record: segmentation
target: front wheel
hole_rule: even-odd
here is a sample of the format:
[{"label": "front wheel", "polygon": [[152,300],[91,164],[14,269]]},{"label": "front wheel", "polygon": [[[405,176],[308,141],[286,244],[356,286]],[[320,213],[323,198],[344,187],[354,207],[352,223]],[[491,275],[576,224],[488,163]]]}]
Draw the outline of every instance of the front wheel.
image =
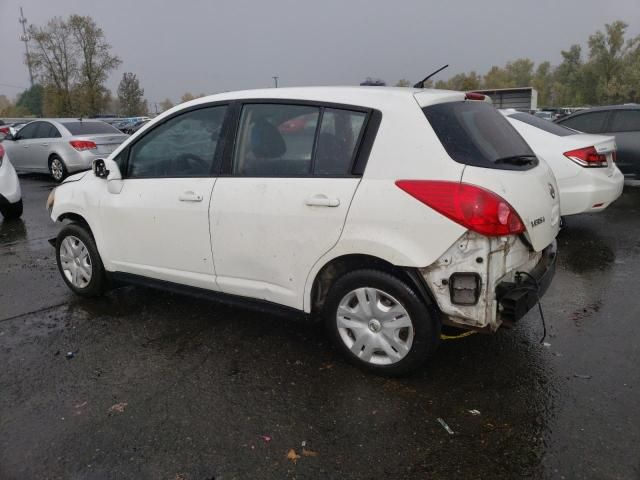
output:
[{"label": "front wheel", "polygon": [[376,270],[357,270],[348,273],[338,279],[328,292],[324,308],[325,323],[337,346],[351,362],[367,370],[383,375],[396,376],[405,374],[419,367],[437,347],[440,334],[440,323],[436,311],[425,303],[407,282],[389,273]]},{"label": "front wheel", "polygon": [[59,270],[67,286],[75,293],[81,296],[90,297],[98,296],[104,293],[106,285],[106,276],[104,268],[93,238],[87,230],[78,224],[69,224],[62,229],[56,238],[56,258]]}]

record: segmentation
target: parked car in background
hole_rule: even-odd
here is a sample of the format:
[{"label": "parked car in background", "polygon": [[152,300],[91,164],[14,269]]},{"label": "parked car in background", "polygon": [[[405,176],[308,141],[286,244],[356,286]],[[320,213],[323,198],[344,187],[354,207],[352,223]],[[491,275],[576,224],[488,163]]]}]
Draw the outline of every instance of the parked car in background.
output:
[{"label": "parked car in background", "polygon": [[23,204],[21,196],[21,190],[18,177],[6,153],[2,143],[0,143],[0,213],[6,219],[10,219],[19,218],[23,212]]},{"label": "parked car in background", "polygon": [[17,131],[21,129],[27,123],[21,122],[14,122],[16,123],[11,123],[0,125],[0,140],[1,140],[8,136],[15,135]]},{"label": "parked car in background", "polygon": [[7,137],[3,143],[6,150],[14,166],[18,171],[50,173],[55,180],[60,182],[70,173],[90,169],[92,160],[96,158],[105,157],[124,141],[128,137],[115,128],[99,120],[79,119],[40,119],[29,123],[22,128],[14,135]]},{"label": "parked car in background", "polygon": [[144,119],[140,120],[137,120],[121,128],[122,132],[130,135],[134,133],[151,120],[149,119]]},{"label": "parked car in background", "polygon": [[220,94],[189,101],[163,113],[104,160],[95,160],[93,171],[75,175],[54,190],[48,200],[52,220],[67,222],[54,241],[60,274],[70,289],[79,295],[94,296],[104,292],[108,279],[206,293],[214,298],[323,319],[333,339],[351,362],[382,374],[402,374],[422,364],[439,342],[441,323],[490,332],[521,318],[542,296],[553,278],[560,213],[556,182],[550,167],[539,159],[512,126],[481,94],[404,88],[351,87],[261,89]]},{"label": "parked car in background", "polygon": [[558,124],[586,133],[613,135],[617,144],[616,163],[626,178],[640,180],[640,105],[636,104],[597,107],[580,111],[557,121]]},{"label": "parked car in background", "polygon": [[624,177],[614,162],[616,154],[616,145],[613,137],[581,133],[571,129],[523,112],[511,109],[499,110],[529,144],[535,153],[547,162],[553,171],[557,181],[559,190],[561,214],[564,216],[583,213],[602,211],[621,195],[624,183]]},{"label": "parked car in background", "polygon": [[552,112],[546,111],[539,111],[535,111],[533,115],[537,117],[548,121],[552,121],[554,120],[554,116]]}]

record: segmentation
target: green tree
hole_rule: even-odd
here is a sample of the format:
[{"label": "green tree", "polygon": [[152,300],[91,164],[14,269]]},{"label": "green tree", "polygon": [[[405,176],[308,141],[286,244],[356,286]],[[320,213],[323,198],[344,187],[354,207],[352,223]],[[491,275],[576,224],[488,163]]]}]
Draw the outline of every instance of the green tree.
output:
[{"label": "green tree", "polygon": [[34,84],[34,85],[20,94],[16,103],[16,106],[22,108],[27,111],[30,115],[34,115],[40,117],[43,115],[43,104],[44,88],[39,84]]},{"label": "green tree", "polygon": [[144,91],[140,86],[139,82],[135,74],[130,72],[125,72],[119,84],[117,93],[120,109],[120,113],[126,116],[135,116],[142,115],[147,113],[146,103],[143,99]]},{"label": "green tree", "polygon": [[553,79],[552,78],[552,70],[550,62],[546,61],[539,64],[531,81],[531,85],[535,88],[538,93],[538,105],[544,106],[549,105],[551,98],[551,92]]},{"label": "green tree", "polygon": [[624,101],[624,82],[622,78],[624,58],[631,45],[625,44],[624,37],[628,25],[621,20],[605,25],[605,32],[599,31],[589,37],[589,59],[587,70],[592,79],[596,81],[597,97],[601,102],[610,103]]},{"label": "green tree", "polygon": [[411,87],[412,85],[410,81],[404,78],[400,80],[394,85],[397,87]]},{"label": "green tree", "polygon": [[497,66],[492,66],[490,70],[485,74],[483,80],[483,84],[484,88],[489,89],[493,89],[506,88],[512,86],[509,80],[506,70]]},{"label": "green tree", "polygon": [[506,64],[505,69],[509,85],[515,87],[524,87],[531,86],[534,63],[530,60],[525,58],[521,58]]}]

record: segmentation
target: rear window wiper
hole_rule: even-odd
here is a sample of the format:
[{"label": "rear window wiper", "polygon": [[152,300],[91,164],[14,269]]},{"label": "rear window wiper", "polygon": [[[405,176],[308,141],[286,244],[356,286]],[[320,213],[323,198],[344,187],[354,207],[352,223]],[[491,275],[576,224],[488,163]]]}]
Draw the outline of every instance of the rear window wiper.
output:
[{"label": "rear window wiper", "polygon": [[523,165],[528,165],[536,163],[537,159],[536,155],[532,154],[523,154],[519,155],[515,155],[503,157],[494,160],[494,164],[500,164]]}]

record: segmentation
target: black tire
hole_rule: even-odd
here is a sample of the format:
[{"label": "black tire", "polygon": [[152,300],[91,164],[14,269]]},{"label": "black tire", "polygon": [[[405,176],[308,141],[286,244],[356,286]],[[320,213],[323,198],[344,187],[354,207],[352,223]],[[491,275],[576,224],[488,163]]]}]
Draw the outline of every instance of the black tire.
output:
[{"label": "black tire", "polygon": [[[58,155],[52,155],[49,160],[49,171],[53,179],[58,183],[62,182],[68,175],[68,171],[64,162]],[[59,172],[58,168],[54,169],[54,164],[59,166],[61,170],[61,173],[57,173]]]},{"label": "black tire", "polygon": [[[368,269],[363,269],[347,273],[338,279],[329,290],[323,308],[323,316],[328,332],[338,348],[350,362],[370,372],[387,376],[400,376],[405,375],[421,366],[436,349],[439,343],[441,324],[438,312],[434,307],[426,303],[410,284],[394,275],[383,271]],[[384,365],[375,364],[362,360],[347,347],[340,334],[337,322],[337,314],[340,303],[346,295],[355,290],[364,287],[370,287],[381,291],[391,296],[405,309],[409,316],[413,327],[413,342],[408,352],[402,359],[390,364]]]},{"label": "black tire", "polygon": [[22,215],[23,211],[23,203],[21,198],[18,202],[12,204],[10,203],[4,205],[0,208],[0,212],[5,219],[9,220],[18,218]]},{"label": "black tire", "polygon": [[[62,228],[57,237],[55,247],[57,265],[63,279],[69,288],[78,295],[85,297],[94,297],[102,295],[107,288],[107,280],[105,270],[91,233],[84,227],[78,224],[69,224]],[[61,246],[63,241],[70,236],[77,238],[83,243],[87,250],[89,255],[91,270],[91,278],[85,287],[79,287],[73,284],[64,271],[61,259]]]}]

